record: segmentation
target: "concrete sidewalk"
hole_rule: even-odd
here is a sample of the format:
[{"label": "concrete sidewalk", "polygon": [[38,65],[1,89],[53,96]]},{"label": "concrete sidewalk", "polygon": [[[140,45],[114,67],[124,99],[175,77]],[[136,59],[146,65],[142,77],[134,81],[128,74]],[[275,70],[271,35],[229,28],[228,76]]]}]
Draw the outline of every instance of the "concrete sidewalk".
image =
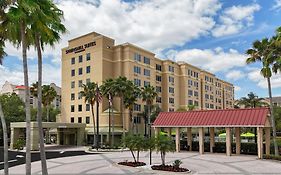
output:
[{"label": "concrete sidewalk", "polygon": [[[167,164],[172,164],[173,160],[179,159],[183,162],[182,167],[189,168],[192,172],[189,174],[203,174],[207,175],[214,174],[219,174],[223,175],[227,174],[244,175],[249,175],[253,174],[260,175],[268,174],[277,175],[281,175],[281,163],[279,162],[267,160],[258,160],[256,156],[248,156],[244,155],[240,156],[234,156],[228,157],[223,154],[208,154],[200,155],[195,152],[182,152],[180,153],[168,153],[166,160]],[[48,164],[49,174],[71,175],[74,174],[106,174],[110,175],[117,174],[135,174],[133,175],[142,174],[175,174],[156,171],[158,172],[141,168],[135,168],[118,165],[115,163],[127,160],[132,161],[130,152],[116,152],[114,153],[105,153],[93,155],[87,155],[71,157],[67,157],[48,160]],[[22,165],[10,168],[10,174],[25,174],[25,165]],[[32,174],[41,174],[41,167],[40,162],[34,162],[32,165]],[[141,152],[140,161],[149,162],[148,152]],[[155,153],[153,155],[153,164],[160,164],[160,155]],[[0,173],[3,173],[3,169]]]}]

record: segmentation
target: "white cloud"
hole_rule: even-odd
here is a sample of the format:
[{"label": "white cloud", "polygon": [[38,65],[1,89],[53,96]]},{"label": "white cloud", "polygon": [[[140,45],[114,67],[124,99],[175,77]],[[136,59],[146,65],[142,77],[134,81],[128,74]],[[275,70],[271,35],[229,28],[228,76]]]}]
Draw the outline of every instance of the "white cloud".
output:
[{"label": "white cloud", "polygon": [[232,70],[228,72],[227,72],[225,76],[228,80],[234,80],[235,81],[241,79],[245,77],[245,75],[242,71],[238,70]]},{"label": "white cloud", "polygon": [[271,10],[275,10],[280,11],[281,7],[281,0],[275,0],[274,3],[274,4],[271,9]]},{"label": "white cloud", "polygon": [[234,86],[235,91],[240,91],[241,89],[241,87],[239,86]]},{"label": "white cloud", "polygon": [[[262,88],[268,88],[268,86],[266,78],[265,78],[260,74],[260,70],[258,69],[255,69],[251,70],[248,74],[248,78],[252,81],[256,83],[257,85],[258,86]],[[271,78],[271,84],[272,88],[280,88],[281,86],[281,74],[273,74],[273,76]]]},{"label": "white cloud", "polygon": [[255,12],[260,10],[260,6],[257,4],[250,4],[252,5],[240,6],[242,5],[234,6],[230,7],[224,10],[222,15],[221,15],[219,19],[220,23],[219,25],[218,23],[212,32],[213,36],[218,37],[234,34],[238,33],[239,32],[243,29],[252,25],[253,23],[254,14]]},{"label": "white cloud", "polygon": [[197,49],[188,49],[180,51],[171,51],[169,56],[177,61],[183,61],[210,71],[214,73],[216,72],[223,71],[227,71],[235,67],[240,67],[245,66],[245,64],[246,56],[233,49],[229,49],[228,51],[225,51],[221,48],[217,48],[215,49],[203,49],[205,50]]}]

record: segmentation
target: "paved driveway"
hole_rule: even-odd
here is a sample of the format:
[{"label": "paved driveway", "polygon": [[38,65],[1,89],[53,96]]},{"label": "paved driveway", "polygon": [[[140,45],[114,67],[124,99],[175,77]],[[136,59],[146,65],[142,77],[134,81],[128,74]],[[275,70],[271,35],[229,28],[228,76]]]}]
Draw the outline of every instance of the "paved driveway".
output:
[{"label": "paved driveway", "polygon": [[[191,170],[193,174],[203,174],[208,175],[212,174],[231,175],[229,174],[238,175],[242,175],[260,174],[258,175],[272,174],[281,175],[281,163],[268,160],[258,160],[256,156],[234,156],[228,157],[223,154],[210,154],[200,155],[194,152],[182,152],[180,153],[171,153],[167,155],[167,163],[172,163],[174,160],[179,159],[183,161],[182,167],[185,167]],[[149,170],[145,168],[134,168],[117,165],[116,162],[127,160],[132,160],[131,156],[129,152],[117,152],[115,153],[105,153],[92,155],[88,155],[50,159],[48,161],[49,174],[71,175],[74,174],[109,174],[107,175],[116,174],[135,174],[133,175],[142,174],[172,174],[170,173],[162,173]],[[24,174],[25,166],[21,165],[10,168],[10,174]],[[32,162],[32,174],[40,174],[40,162]],[[153,153],[153,164],[160,164],[160,158],[159,154]],[[149,161],[147,152],[142,152],[140,160],[148,163]],[[3,173],[3,169],[0,173]]]}]

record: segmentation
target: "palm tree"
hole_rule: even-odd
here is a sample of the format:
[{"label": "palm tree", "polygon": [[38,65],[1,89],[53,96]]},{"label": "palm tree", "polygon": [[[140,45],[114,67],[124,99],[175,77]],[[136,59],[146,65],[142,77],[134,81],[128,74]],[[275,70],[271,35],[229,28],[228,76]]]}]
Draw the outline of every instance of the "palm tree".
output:
[{"label": "palm tree", "polygon": [[[100,88],[102,95],[107,97],[109,101],[109,114],[108,123],[109,131],[108,136],[108,141],[111,147],[112,146],[114,145],[114,120],[112,116],[112,112],[113,100],[115,93],[113,90],[114,84],[114,80],[111,78],[107,79],[106,79],[100,87]],[[110,143],[110,141],[111,131],[112,133],[112,138]],[[111,126],[112,124],[112,128]]]},{"label": "palm tree", "polygon": [[[42,103],[45,108],[46,108],[47,114],[46,113],[47,122],[49,122],[49,116],[50,106],[51,104],[57,96],[57,93],[54,88],[49,85],[43,85],[42,90]],[[47,141],[45,142],[50,143],[49,130],[47,127],[46,140]]]},{"label": "palm tree", "polygon": [[134,125],[133,114],[134,106],[137,101],[139,96],[140,96],[140,90],[138,86],[134,85],[133,86],[132,92],[131,90],[130,92],[128,91],[125,95],[124,99],[125,109],[126,107],[129,111],[129,114],[131,122],[131,127],[132,127],[131,129],[133,133],[134,131]]},{"label": "palm tree", "polygon": [[[147,116],[148,122],[148,124],[150,128],[151,122],[151,107],[153,104],[154,99],[156,98],[158,94],[157,93],[154,87],[150,85],[147,86],[143,87],[142,86],[142,90],[141,94],[142,100],[146,102],[147,109],[147,113],[148,117]],[[151,132],[151,127],[149,131]]]},{"label": "palm tree", "polygon": [[275,119],[273,114],[272,95],[271,86],[272,66],[274,63],[276,59],[273,53],[272,45],[270,41],[266,38],[265,38],[260,41],[258,40],[253,43],[253,48],[247,50],[246,53],[250,56],[246,61],[247,64],[258,62],[262,63],[261,75],[265,78],[266,78],[268,85],[268,89],[270,105],[270,112],[271,122],[273,130],[273,138],[275,154],[277,156],[279,155],[278,146],[276,140],[276,132]]},{"label": "palm tree", "polygon": [[98,99],[97,100],[96,91],[98,86],[97,84],[93,82],[90,82],[86,84],[83,84],[83,91],[80,92],[82,96],[83,97],[84,97],[85,104],[86,103],[90,104],[91,108],[91,110],[93,121],[94,137],[94,143],[96,147],[97,145],[97,137],[98,137],[96,133],[95,117],[94,114],[94,106]]},{"label": "palm tree", "polygon": [[265,102],[264,101],[265,99],[264,98],[260,98],[255,94],[252,92],[250,92],[247,96],[249,97],[242,97],[238,102],[239,105],[244,105],[245,108],[253,108],[267,106],[269,105]]},{"label": "palm tree", "polygon": [[[0,104],[0,117],[2,125],[3,134],[4,146],[4,174],[8,175],[9,172],[8,171],[9,166],[8,159],[8,139],[7,128],[5,118],[3,112],[1,102]],[[4,41],[0,40],[0,65],[2,65],[2,61],[6,55],[6,53],[4,51]]]},{"label": "palm tree", "polygon": [[158,135],[155,139],[155,147],[157,152],[160,152],[161,162],[162,160],[162,165],[165,165],[165,157],[167,152],[173,152],[175,150],[175,146],[173,140],[170,140],[172,139],[164,135]]},{"label": "palm tree", "polygon": [[112,88],[114,93],[114,94],[120,98],[120,108],[122,120],[123,130],[123,137],[125,137],[125,124],[124,107],[124,98],[126,93],[132,91],[132,90],[134,86],[133,82],[129,80],[125,77],[123,77],[121,76],[114,80],[114,84]]},{"label": "palm tree", "polygon": [[1,26],[1,30],[5,35],[6,39],[8,40],[18,47],[20,46],[22,47],[23,67],[24,77],[25,95],[25,99],[26,121],[26,174],[29,175],[31,174],[31,152],[30,154],[31,146],[31,134],[30,124],[31,120],[30,105],[30,91],[28,87],[29,85],[28,71],[27,54],[27,50],[32,43],[33,38],[30,31],[30,27],[32,14],[38,8],[38,4],[34,1],[19,0],[13,1],[12,5],[10,5],[6,14],[6,18],[2,21]]}]

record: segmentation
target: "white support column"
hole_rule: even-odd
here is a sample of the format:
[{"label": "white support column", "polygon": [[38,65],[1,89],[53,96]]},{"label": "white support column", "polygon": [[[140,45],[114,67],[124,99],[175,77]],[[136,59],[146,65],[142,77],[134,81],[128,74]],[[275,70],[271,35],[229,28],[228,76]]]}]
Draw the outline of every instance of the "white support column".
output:
[{"label": "white support column", "polygon": [[187,128],[187,144],[189,147],[189,151],[192,151],[192,137],[193,139],[192,134],[192,128],[188,127],[190,128]]},{"label": "white support column", "polygon": [[214,150],[213,149],[215,145],[215,136],[214,127],[210,127],[210,151],[212,154]]},{"label": "white support column", "polygon": [[261,159],[263,158],[263,128],[259,127],[257,129],[257,138],[258,136],[257,140],[258,152],[258,158]]},{"label": "white support column", "polygon": [[36,151],[39,150],[39,132],[37,127],[31,127],[31,149],[32,151]]},{"label": "white support column", "polygon": [[204,138],[205,132],[204,134],[204,129],[205,128],[201,127],[197,129],[199,129],[199,152],[200,154],[204,154]]},{"label": "white support column", "polygon": [[170,139],[171,137],[171,131],[172,129],[171,128],[167,128],[167,134]]},{"label": "white support column", "polygon": [[160,129],[161,128],[155,127],[154,126],[155,136],[156,137],[159,135]]},{"label": "white support column", "polygon": [[231,139],[232,141],[231,136],[231,128],[228,127],[224,129],[226,129],[226,154],[227,156],[231,156],[231,151],[232,153],[231,148]]},{"label": "white support column", "polygon": [[265,130],[265,143],[266,155],[270,155],[270,146],[271,135],[270,131],[271,133],[271,128],[270,127],[266,127]]},{"label": "white support column", "polygon": [[241,143],[240,132],[240,128],[238,127],[239,128],[235,128],[235,135],[236,141],[235,139],[236,145],[236,154],[239,155],[241,151]]},{"label": "white support column", "polygon": [[180,129],[178,126],[176,129],[176,152],[180,152]]}]

